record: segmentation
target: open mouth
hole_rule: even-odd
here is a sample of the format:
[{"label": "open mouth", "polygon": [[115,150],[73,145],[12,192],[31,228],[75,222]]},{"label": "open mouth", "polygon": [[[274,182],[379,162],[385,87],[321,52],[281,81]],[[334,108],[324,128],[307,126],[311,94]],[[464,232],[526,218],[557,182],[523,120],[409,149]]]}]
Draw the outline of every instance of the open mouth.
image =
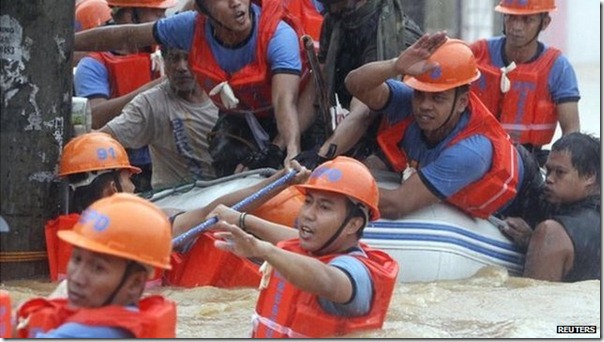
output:
[{"label": "open mouth", "polygon": [[312,237],[313,233],[312,230],[305,226],[301,226],[299,230],[299,235],[301,239],[308,239],[311,235]]},{"label": "open mouth", "polygon": [[237,23],[241,24],[245,23],[246,19],[246,12],[244,11],[237,11],[235,15],[235,19]]}]

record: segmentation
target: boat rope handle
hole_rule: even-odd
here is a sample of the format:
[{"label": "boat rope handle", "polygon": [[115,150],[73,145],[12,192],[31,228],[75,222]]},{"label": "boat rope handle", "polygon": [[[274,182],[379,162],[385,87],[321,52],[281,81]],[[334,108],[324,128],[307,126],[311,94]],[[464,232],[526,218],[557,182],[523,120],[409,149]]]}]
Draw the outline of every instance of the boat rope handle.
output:
[{"label": "boat rope handle", "polygon": [[[271,192],[276,188],[290,181],[296,175],[298,171],[292,169],[283,176],[261,189],[256,193],[242,200],[231,207],[233,209],[239,211],[243,210],[249,205]],[[191,238],[203,232],[218,222],[218,216],[214,216],[207,219],[203,222],[178,236],[172,240],[173,245],[173,249],[179,248],[187,241]]]}]

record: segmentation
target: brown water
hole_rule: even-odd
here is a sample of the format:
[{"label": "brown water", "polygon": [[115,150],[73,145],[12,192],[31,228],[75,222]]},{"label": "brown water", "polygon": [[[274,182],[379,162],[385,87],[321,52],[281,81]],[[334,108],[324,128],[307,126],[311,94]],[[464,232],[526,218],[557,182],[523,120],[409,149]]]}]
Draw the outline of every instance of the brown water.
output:
[{"label": "brown water", "polygon": [[[486,267],[469,279],[426,283],[401,284],[397,285],[383,329],[359,333],[347,337],[380,338],[541,338],[577,337],[600,338],[601,317],[600,312],[600,281],[587,281],[575,283],[553,283],[509,276],[504,268]],[[148,290],[152,293],[160,293],[177,302],[178,306],[177,338],[248,338],[252,327],[250,319],[258,292],[254,289],[223,289],[208,287],[188,289],[165,287]],[[31,281],[12,281],[1,284],[0,288],[10,291],[14,306],[29,298],[46,295],[54,289],[57,284]],[[598,334],[556,334],[556,325],[597,325]]]}]

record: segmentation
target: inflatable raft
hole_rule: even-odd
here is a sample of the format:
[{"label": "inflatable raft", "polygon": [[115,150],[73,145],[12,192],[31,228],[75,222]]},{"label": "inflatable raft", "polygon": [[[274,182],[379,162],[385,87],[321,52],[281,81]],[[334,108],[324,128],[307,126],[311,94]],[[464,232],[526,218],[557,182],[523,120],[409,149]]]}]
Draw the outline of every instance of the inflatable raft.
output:
[{"label": "inflatable raft", "polygon": [[[492,224],[486,220],[473,218],[450,206],[443,204],[435,204],[398,220],[387,220],[383,219],[370,223],[366,228],[362,241],[373,247],[385,250],[397,260],[401,268],[399,275],[399,282],[425,282],[468,278],[485,266],[497,265],[506,268],[511,275],[518,275],[522,273],[525,255]],[[163,208],[174,208],[184,210],[190,210],[207,205],[214,199],[222,195],[254,184],[269,176],[275,170],[261,169],[210,181],[200,181],[157,192],[150,197],[151,201]],[[398,180],[395,174],[375,174],[379,187],[390,188],[396,187]],[[196,284],[186,284],[192,286]]]}]

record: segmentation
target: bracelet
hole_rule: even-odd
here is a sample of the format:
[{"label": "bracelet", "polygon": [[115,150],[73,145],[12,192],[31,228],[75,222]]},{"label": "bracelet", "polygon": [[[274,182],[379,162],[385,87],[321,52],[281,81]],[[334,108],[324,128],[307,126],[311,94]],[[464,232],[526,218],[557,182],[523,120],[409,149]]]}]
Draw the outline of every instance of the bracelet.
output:
[{"label": "bracelet", "polygon": [[241,212],[240,216],[239,217],[239,226],[242,230],[247,231],[247,228],[245,224],[245,218],[247,214],[246,212]]}]

